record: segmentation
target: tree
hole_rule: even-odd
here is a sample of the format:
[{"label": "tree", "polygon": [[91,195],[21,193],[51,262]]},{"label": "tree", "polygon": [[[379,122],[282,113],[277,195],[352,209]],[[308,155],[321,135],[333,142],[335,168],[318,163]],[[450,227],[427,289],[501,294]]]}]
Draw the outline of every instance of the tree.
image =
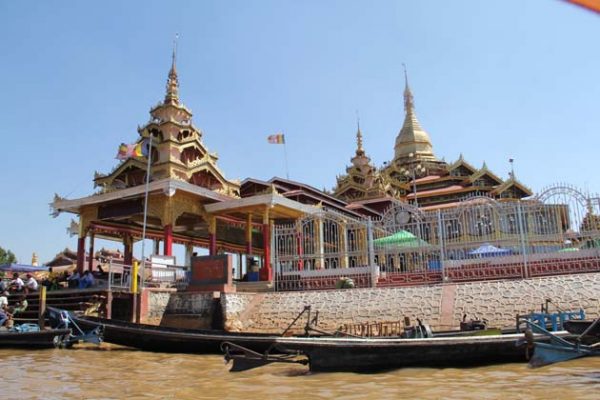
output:
[{"label": "tree", "polygon": [[16,263],[16,256],[10,250],[6,250],[1,247],[0,248],[0,265],[7,264]]}]

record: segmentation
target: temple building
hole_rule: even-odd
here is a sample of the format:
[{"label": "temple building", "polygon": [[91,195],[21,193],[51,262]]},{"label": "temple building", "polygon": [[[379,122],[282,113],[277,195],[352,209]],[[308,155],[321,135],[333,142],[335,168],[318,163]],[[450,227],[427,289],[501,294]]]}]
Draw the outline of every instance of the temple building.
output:
[{"label": "temple building", "polygon": [[461,155],[457,161],[449,164],[435,156],[429,135],[422,127],[416,116],[413,95],[406,76],[404,95],[405,117],[404,122],[395,142],[393,159],[377,169],[366,154],[363,145],[362,133],[359,128],[357,132],[357,150],[345,174],[338,177],[333,193],[335,197],[350,203],[346,208],[356,210],[367,206],[381,212],[394,200],[412,203],[423,209],[432,209],[448,207],[467,197],[475,195],[485,195],[495,199],[508,200],[516,200],[531,196],[532,191],[516,179],[513,172],[505,181],[490,171],[484,162],[481,168],[477,168],[468,163]]},{"label": "temple building", "polygon": [[[173,244],[185,245],[185,260],[177,260],[177,265],[188,265],[196,247],[208,249],[209,255],[231,253],[258,259],[260,278],[268,281],[272,274],[270,262],[270,232],[274,223],[296,219],[303,215],[318,212],[319,208],[314,206],[325,200],[343,210],[346,204],[332,197],[320,199],[317,190],[306,186],[302,189],[290,187],[291,182],[265,182],[249,180],[242,185],[237,181],[227,179],[217,165],[218,155],[210,152],[202,142],[203,132],[194,125],[191,111],[180,101],[178,76],[176,68],[176,56],[174,50],[164,100],[150,110],[150,121],[138,128],[138,136],[134,145],[143,151],[128,156],[107,174],[95,172],[94,181],[97,192],[87,197],[76,199],[64,199],[56,194],[52,206],[55,216],[62,212],[71,212],[80,217],[73,231],[78,235],[77,269],[92,268],[92,257],[86,262],[86,238],[88,242],[87,254],[94,254],[94,239],[99,238],[117,241],[123,243],[123,263],[129,265],[133,262],[133,244],[143,238],[154,240],[154,246],[144,254],[173,256]],[[295,195],[284,196],[280,192],[295,190]],[[302,203],[298,199],[310,199],[311,195],[315,200]]]}]

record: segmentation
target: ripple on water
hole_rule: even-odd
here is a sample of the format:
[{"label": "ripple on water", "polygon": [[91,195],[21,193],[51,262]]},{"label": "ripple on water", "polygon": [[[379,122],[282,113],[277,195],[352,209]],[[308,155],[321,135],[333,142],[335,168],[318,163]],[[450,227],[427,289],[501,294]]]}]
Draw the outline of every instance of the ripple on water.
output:
[{"label": "ripple on water", "polygon": [[385,400],[406,397],[425,399],[503,399],[507,398],[532,399],[562,398],[597,399],[600,388],[600,357],[574,360],[569,362],[539,369],[531,369],[522,363],[460,369],[451,368],[439,369],[411,368],[372,374],[336,373],[310,373],[306,366],[273,365],[241,373],[230,373],[221,356],[150,353],[103,344],[100,348],[88,347],[71,350],[44,350],[38,351],[0,350],[3,367],[1,398],[14,399],[141,399],[246,399],[263,398],[268,400],[309,398],[314,399],[358,399],[373,398]]}]

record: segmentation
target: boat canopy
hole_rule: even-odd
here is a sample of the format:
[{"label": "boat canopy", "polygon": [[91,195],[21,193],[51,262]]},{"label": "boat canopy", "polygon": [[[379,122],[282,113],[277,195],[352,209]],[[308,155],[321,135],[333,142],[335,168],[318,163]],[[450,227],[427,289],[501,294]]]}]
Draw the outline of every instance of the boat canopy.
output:
[{"label": "boat canopy", "polygon": [[0,271],[9,272],[33,272],[42,271],[46,272],[50,269],[46,266],[37,266],[21,264],[13,263],[11,264],[6,264],[0,265]]}]

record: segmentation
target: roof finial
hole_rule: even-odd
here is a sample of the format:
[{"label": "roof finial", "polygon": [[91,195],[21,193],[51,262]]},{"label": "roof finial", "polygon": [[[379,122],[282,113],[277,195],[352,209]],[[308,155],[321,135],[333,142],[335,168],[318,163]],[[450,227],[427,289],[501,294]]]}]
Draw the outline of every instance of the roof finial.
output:
[{"label": "roof finial", "polygon": [[178,91],[178,80],[176,68],[177,41],[180,35],[177,33],[173,41],[172,64],[169,72],[167,84],[167,90],[165,98],[165,104],[179,104]]},{"label": "roof finial", "polygon": [[413,96],[409,86],[408,81],[406,65],[403,62],[402,64],[404,68],[405,82],[404,98],[405,108],[405,112],[413,111],[414,107],[414,105]]},{"label": "roof finial", "polygon": [[362,133],[360,129],[360,120],[358,110],[356,111],[357,117],[357,131],[356,135],[357,139],[357,152],[356,150],[357,155],[364,154],[363,144],[362,139]]}]

